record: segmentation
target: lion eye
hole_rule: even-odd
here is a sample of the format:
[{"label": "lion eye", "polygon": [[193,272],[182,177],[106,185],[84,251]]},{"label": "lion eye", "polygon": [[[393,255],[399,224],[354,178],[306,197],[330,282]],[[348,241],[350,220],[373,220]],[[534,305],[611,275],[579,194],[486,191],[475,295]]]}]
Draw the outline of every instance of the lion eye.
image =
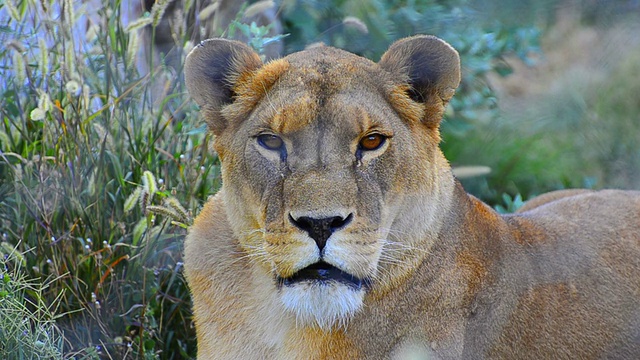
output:
[{"label": "lion eye", "polygon": [[257,138],[258,143],[263,147],[269,150],[281,150],[284,144],[282,139],[279,137],[275,135],[269,134],[262,134],[264,135],[259,135]]},{"label": "lion eye", "polygon": [[359,145],[360,149],[367,151],[371,151],[379,149],[386,141],[386,137],[380,134],[371,134],[366,136],[360,140]]}]

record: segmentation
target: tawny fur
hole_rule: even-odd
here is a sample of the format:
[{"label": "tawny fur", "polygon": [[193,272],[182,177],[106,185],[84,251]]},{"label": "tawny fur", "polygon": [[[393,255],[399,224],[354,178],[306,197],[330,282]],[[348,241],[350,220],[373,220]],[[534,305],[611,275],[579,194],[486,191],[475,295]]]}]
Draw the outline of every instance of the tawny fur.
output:
[{"label": "tawny fur", "polygon": [[[415,351],[431,359],[640,359],[640,192],[611,190],[551,192],[531,202],[517,214],[502,216],[463,190],[438,147],[438,123],[461,78],[458,54],[446,43],[432,36],[417,36],[395,42],[378,64],[330,47],[315,47],[264,66],[246,45],[217,38],[203,43],[189,55],[185,69],[187,86],[216,137],[215,148],[222,160],[223,189],[204,206],[185,242],[185,271],[193,296],[199,359],[372,359],[405,358]],[[368,280],[369,285],[357,291],[338,284],[315,286],[314,282],[282,287],[275,279],[288,277],[321,259],[349,274]],[[291,223],[291,217],[344,217],[350,214],[353,220],[330,236],[322,252],[308,234]],[[358,142],[370,134],[380,134],[387,139],[378,149],[363,151]],[[263,133],[279,137],[283,145],[278,151],[264,147],[257,140]]]}]

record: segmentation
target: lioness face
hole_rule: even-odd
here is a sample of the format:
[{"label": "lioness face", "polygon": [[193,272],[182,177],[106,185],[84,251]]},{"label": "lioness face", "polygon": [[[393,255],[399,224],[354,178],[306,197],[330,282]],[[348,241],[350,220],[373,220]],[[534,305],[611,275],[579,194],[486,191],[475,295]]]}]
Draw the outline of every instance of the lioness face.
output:
[{"label": "lioness face", "polygon": [[[228,99],[218,109],[210,109],[210,124],[217,136],[215,146],[222,160],[223,192],[229,219],[242,248],[256,264],[271,273],[284,307],[296,315],[298,323],[326,328],[343,323],[361,307],[367,291],[384,280],[385,267],[396,266],[398,248],[393,245],[402,241],[402,234],[393,234],[394,223],[402,220],[403,204],[413,201],[412,192],[424,194],[424,181],[438,161],[443,161],[437,147],[439,139],[437,127],[429,117],[441,117],[442,101],[426,105],[424,94],[419,94],[406,83],[407,78],[373,62],[333,48],[322,47],[295,54],[263,66],[249,53],[232,52],[225,60],[236,67],[226,75]],[[206,104],[220,99],[198,99],[195,83],[204,80],[190,79],[187,71],[187,86],[207,114]],[[204,59],[202,67],[213,64],[219,65],[223,61],[211,54],[213,60]]]}]

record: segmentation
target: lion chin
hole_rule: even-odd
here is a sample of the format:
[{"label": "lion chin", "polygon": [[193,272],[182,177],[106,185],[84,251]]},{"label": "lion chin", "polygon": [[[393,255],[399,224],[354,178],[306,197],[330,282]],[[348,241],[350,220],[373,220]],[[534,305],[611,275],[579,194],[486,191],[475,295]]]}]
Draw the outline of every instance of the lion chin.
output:
[{"label": "lion chin", "polygon": [[289,278],[277,278],[280,294],[280,298],[286,310],[294,314],[296,318],[296,325],[300,326],[317,327],[323,330],[329,330],[339,328],[346,328],[348,321],[362,306],[365,293],[368,282],[351,275],[329,264],[320,261],[301,270]]},{"label": "lion chin", "polygon": [[348,321],[362,306],[365,291],[335,281],[323,282],[305,282],[282,288],[280,297],[286,310],[295,314],[297,326],[317,327],[326,331],[338,328],[346,328]]}]

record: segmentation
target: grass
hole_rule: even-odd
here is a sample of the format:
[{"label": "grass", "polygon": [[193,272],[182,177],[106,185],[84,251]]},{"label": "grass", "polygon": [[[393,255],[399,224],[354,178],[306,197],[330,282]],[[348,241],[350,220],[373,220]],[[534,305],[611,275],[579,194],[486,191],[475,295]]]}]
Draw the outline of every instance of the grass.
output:
[{"label": "grass", "polygon": [[[0,230],[7,244],[17,244],[16,251],[23,254],[23,270],[48,285],[42,289],[41,299],[57,299],[58,325],[65,332],[64,353],[79,356],[100,356],[108,358],[185,358],[195,353],[194,331],[191,325],[189,294],[181,274],[181,245],[190,217],[219,185],[217,158],[208,150],[210,141],[183,89],[178,74],[182,71],[150,62],[151,73],[143,75],[138,69],[141,59],[136,57],[141,35],[138,30],[128,31],[122,25],[119,3],[114,1],[100,11],[91,36],[72,36],[83,28],[76,2],[23,1],[10,8],[13,3],[6,1],[1,18],[0,42],[10,45],[0,50],[0,65],[3,81],[0,97]],[[181,223],[172,222],[175,211],[182,211]]]},{"label": "grass", "polygon": [[54,359],[62,357],[62,350],[63,336],[61,331],[54,322],[58,313],[59,297],[50,302],[44,295],[48,287],[55,279],[43,283],[38,279],[29,278],[23,268],[25,260],[22,254],[5,242],[0,249],[0,315],[0,354],[6,359]]}]

